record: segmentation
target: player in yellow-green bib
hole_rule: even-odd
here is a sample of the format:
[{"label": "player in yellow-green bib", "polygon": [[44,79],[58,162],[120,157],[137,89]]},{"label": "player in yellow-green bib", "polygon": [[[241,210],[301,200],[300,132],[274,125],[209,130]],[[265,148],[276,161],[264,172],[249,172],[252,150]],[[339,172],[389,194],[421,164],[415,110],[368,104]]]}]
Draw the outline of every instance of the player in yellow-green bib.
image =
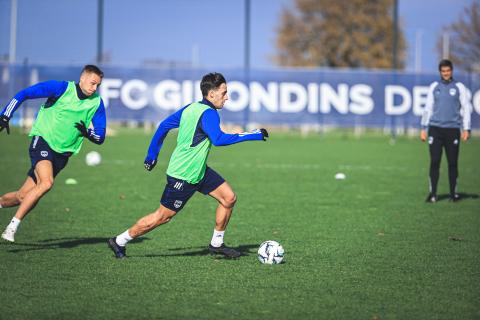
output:
[{"label": "player in yellow-green bib", "polygon": [[[31,161],[31,166],[24,184],[16,191],[5,193],[0,198],[0,208],[18,206],[15,215],[1,236],[5,240],[14,242],[14,237],[21,221],[35,206],[40,199],[53,187],[55,177],[66,165],[70,156],[79,152],[85,137],[95,144],[102,144],[105,137],[106,123],[105,110],[102,99],[96,92],[103,78],[103,72],[95,65],[86,65],[83,69],[78,83],[65,81],[50,81],[42,82],[18,92],[6,106],[0,114],[0,131],[5,130],[9,134],[9,121],[18,107],[27,99],[42,98],[47,98],[46,102],[42,105],[29,135],[33,138],[29,150]],[[94,129],[88,128],[91,123]]]},{"label": "player in yellow-green bib", "polygon": [[226,134],[220,128],[220,120],[217,110],[223,108],[224,104],[228,99],[226,79],[219,73],[209,73],[203,77],[200,86],[203,97],[202,101],[192,103],[179,110],[161,122],[151,142],[144,165],[147,170],[152,170],[157,162],[157,158],[165,137],[171,129],[178,128],[177,145],[171,157],[167,170],[167,182],[158,209],[138,220],[133,226],[117,236],[108,240],[108,244],[117,258],[126,258],[126,244],[133,239],[142,235],[169,221],[181,210],[196,191],[212,196],[219,202],[216,211],[215,226],[211,242],[208,247],[210,253],[223,255],[229,258],[238,258],[241,253],[225,245],[223,240],[225,231],[232,213],[236,200],[236,196],[229,184],[216,172],[206,165],[211,146],[224,146],[250,140],[266,141],[268,134],[265,129],[261,129],[239,134]]}]

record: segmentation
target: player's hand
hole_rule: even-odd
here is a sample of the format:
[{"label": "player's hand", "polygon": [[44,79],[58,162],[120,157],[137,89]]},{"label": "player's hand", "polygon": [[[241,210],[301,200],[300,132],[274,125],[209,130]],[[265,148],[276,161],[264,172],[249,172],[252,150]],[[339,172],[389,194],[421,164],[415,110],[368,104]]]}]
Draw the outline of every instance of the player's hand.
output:
[{"label": "player's hand", "polygon": [[426,130],[421,130],[420,135],[421,142],[422,140],[423,142],[426,141],[427,137],[427,133]]},{"label": "player's hand", "polygon": [[156,159],[152,159],[146,158],[144,162],[144,165],[145,169],[149,171],[153,170],[153,169],[157,163],[157,161]]},{"label": "player's hand", "polygon": [[268,131],[266,129],[262,128],[261,127],[260,131],[263,137],[263,140],[266,141],[269,136]]},{"label": "player's hand", "polygon": [[467,141],[470,137],[470,131],[468,130],[464,130],[462,133],[462,139],[463,141]]},{"label": "player's hand", "polygon": [[89,136],[88,131],[84,122],[84,121],[81,120],[80,122],[76,122],[74,126],[80,131],[81,135],[88,138]]},{"label": "player's hand", "polygon": [[1,116],[0,117],[0,133],[5,127],[7,134],[10,134],[9,124],[9,120],[10,120],[7,116],[3,115]]}]

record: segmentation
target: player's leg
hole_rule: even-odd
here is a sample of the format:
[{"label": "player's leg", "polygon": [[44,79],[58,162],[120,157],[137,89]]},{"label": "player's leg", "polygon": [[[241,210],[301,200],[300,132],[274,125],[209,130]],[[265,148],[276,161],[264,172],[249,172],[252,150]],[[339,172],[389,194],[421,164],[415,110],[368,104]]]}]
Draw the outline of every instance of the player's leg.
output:
[{"label": "player's leg", "polygon": [[447,129],[445,143],[445,151],[447,159],[448,165],[449,184],[450,198],[451,201],[456,201],[460,199],[456,191],[457,187],[458,169],[458,162],[460,143],[460,129]]},{"label": "player's leg", "polygon": [[211,241],[208,247],[209,251],[214,254],[221,254],[229,258],[235,258],[240,257],[241,253],[233,249],[226,247],[224,243],[224,234],[233,211],[234,206],[236,202],[236,196],[229,184],[216,172],[212,168],[207,167],[204,177],[200,183],[198,191],[204,194],[207,194],[214,198],[218,201],[218,205],[216,211],[215,227],[213,233]]},{"label": "player's leg", "polygon": [[34,208],[37,203],[53,186],[54,179],[52,162],[48,160],[42,160],[37,163],[35,167],[35,174],[37,182],[35,186],[25,193],[13,219],[2,234],[2,238],[8,241],[14,242],[14,236],[20,223],[27,214]]},{"label": "player's leg", "polygon": [[437,187],[439,179],[441,158],[442,157],[443,139],[439,132],[440,129],[435,127],[429,127],[429,134],[428,138],[430,159],[429,180],[429,194],[427,197],[426,202],[430,202],[433,203],[437,201]]},{"label": "player's leg", "polygon": [[17,198],[16,196],[18,191],[12,191],[14,192],[9,192],[4,194],[1,196],[0,197],[0,208],[5,208],[17,206],[20,202]]},{"label": "player's leg", "polygon": [[5,194],[0,197],[0,208],[3,207],[3,208],[12,207],[19,205],[22,201],[26,194],[27,193],[35,186],[35,183],[33,179],[29,176],[28,176],[24,183],[20,188],[19,190],[11,192]]},{"label": "player's leg", "polygon": [[212,254],[221,254],[228,258],[237,258],[242,255],[240,252],[225,246],[224,241],[224,234],[233,211],[237,198],[234,192],[227,182],[225,180],[221,185],[208,194],[216,199],[219,203],[216,210],[216,215],[215,226],[211,242],[208,248]]},{"label": "player's leg", "polygon": [[154,229],[159,226],[168,222],[182,209],[189,199],[196,192],[196,186],[189,184],[184,181],[167,176],[167,184],[162,195],[160,207],[155,211],[139,219],[133,226],[117,236],[109,239],[108,241],[108,245],[112,250],[117,258],[126,258],[126,244],[130,241]]},{"label": "player's leg", "polygon": [[177,212],[173,211],[174,210],[169,209],[162,205],[155,211],[145,216],[140,219],[127,231],[131,238],[136,238],[145,234],[159,226],[168,222],[174,217]]},{"label": "player's leg", "polygon": [[109,239],[108,241],[108,245],[112,250],[117,258],[126,258],[126,244],[130,241],[147,233],[159,226],[168,222],[175,216],[176,212],[161,205],[156,211],[155,211],[143,217],[136,222],[133,226],[117,236]]},{"label": "player's leg", "polygon": [[237,199],[235,194],[229,184],[225,181],[218,187],[213,191],[208,194],[216,199],[219,203],[216,210],[215,230],[220,231],[225,231],[231,216],[235,204]]},{"label": "player's leg", "polygon": [[34,188],[27,192],[24,197],[15,215],[16,218],[22,220],[31,210],[44,195],[53,188],[54,180],[53,169],[52,162],[48,160],[44,160],[37,163],[35,169],[35,174],[37,179],[37,183]]}]

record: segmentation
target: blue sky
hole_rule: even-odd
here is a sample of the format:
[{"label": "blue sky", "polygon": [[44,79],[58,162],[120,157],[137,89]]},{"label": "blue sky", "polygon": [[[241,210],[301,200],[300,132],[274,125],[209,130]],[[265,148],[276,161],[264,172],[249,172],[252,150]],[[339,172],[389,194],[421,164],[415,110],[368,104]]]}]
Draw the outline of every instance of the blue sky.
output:
[{"label": "blue sky", "polygon": [[[192,62],[208,68],[241,67],[244,62],[244,0],[178,0],[172,1],[150,0],[105,0],[104,50],[110,56],[112,64],[122,66],[139,66],[145,60]],[[97,0],[18,0],[17,50],[16,59],[18,63],[26,59],[31,63],[63,65],[68,64],[83,64],[96,61],[96,26]],[[415,70],[415,35],[421,34],[422,46],[420,64],[422,71],[435,72],[438,59],[435,43],[443,27],[458,19],[464,8],[475,0],[399,0],[399,10],[400,20],[408,42],[407,70]],[[256,68],[270,68],[275,66],[271,59],[275,52],[275,38],[281,12],[283,8],[292,6],[293,0],[251,0],[251,67]],[[11,0],[0,0],[0,57],[9,53],[9,33]]]}]

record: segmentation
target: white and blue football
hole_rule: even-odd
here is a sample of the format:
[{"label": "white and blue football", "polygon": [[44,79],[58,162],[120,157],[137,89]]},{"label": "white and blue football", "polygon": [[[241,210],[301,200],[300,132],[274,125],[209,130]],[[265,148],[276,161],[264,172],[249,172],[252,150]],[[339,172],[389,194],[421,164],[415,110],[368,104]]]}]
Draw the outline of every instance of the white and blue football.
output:
[{"label": "white and blue football", "polygon": [[263,242],[260,246],[258,250],[258,258],[261,263],[266,264],[280,264],[284,257],[284,248],[277,241],[271,240]]}]

